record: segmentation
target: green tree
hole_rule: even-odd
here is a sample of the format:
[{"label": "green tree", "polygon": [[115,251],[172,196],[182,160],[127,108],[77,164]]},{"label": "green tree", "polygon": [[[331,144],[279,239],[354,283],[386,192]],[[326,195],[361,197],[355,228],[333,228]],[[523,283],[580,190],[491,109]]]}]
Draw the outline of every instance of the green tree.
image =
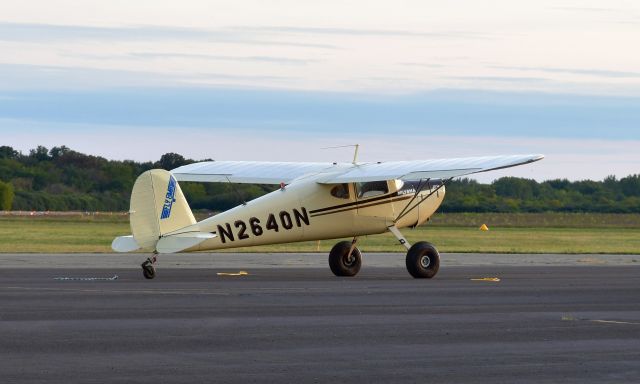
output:
[{"label": "green tree", "polygon": [[180,183],[181,188],[186,198],[189,203],[198,203],[202,200],[206,198],[206,193],[204,185],[201,183],[196,183],[187,182],[183,183]]},{"label": "green tree", "polygon": [[[41,145],[25,155],[8,146],[0,146],[0,179],[10,186],[3,188],[2,200],[9,189],[15,192],[11,208],[18,210],[124,210],[128,209],[131,188],[139,174],[153,168],[172,169],[195,161],[174,153],[167,153],[157,162],[116,161],[77,152],[65,146],[54,147],[49,151]],[[640,175],[632,175],[618,179],[612,175],[601,181],[571,181],[563,179],[540,182],[512,177],[502,178],[491,184],[484,184],[468,179],[455,180],[447,185],[446,196],[440,212],[603,212],[614,213],[619,212],[640,213]],[[219,183],[180,183],[192,208],[222,211],[277,189],[275,185],[262,185]]]},{"label": "green tree", "polygon": [[9,146],[0,146],[0,159],[17,159],[20,155],[20,153]]},{"label": "green tree", "polygon": [[37,146],[37,148],[35,149],[30,150],[30,152],[29,157],[30,157],[38,161],[43,161],[50,160],[49,151],[46,147],[42,146]]},{"label": "green tree", "polygon": [[504,177],[492,182],[497,195],[502,197],[517,198],[525,200],[533,197],[537,183],[533,180],[524,179],[513,177]]},{"label": "green tree", "polygon": [[189,164],[194,162],[194,160],[186,159],[183,156],[176,153],[167,153],[162,155],[159,161],[155,165],[156,167],[161,168],[167,170],[171,170],[184,165]]},{"label": "green tree", "polygon": [[13,187],[11,183],[7,183],[0,181],[0,209],[8,211],[12,209],[13,202],[14,196],[14,191]]},{"label": "green tree", "polygon": [[67,147],[63,145],[64,146],[58,147],[53,147],[49,152],[49,154],[54,160],[72,151]]},{"label": "green tree", "polygon": [[640,193],[640,175],[630,175],[630,176],[620,179],[619,184],[619,188],[622,193],[627,196],[638,196]]}]

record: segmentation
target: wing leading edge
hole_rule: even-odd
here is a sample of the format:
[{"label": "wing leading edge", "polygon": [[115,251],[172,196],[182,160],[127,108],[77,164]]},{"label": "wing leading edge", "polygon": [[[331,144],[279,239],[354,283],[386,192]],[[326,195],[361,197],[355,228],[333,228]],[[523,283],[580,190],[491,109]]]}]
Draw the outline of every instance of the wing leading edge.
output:
[{"label": "wing leading edge", "polygon": [[388,162],[364,163],[355,165],[348,163],[311,163],[231,161],[216,161],[196,163],[176,168],[172,172],[178,181],[247,183],[262,184],[273,184],[288,183],[305,175],[317,175],[317,182],[324,184],[329,184],[401,179],[407,180],[428,179],[443,179],[506,168],[531,163],[543,159],[544,155],[515,155],[511,156],[499,156]]}]

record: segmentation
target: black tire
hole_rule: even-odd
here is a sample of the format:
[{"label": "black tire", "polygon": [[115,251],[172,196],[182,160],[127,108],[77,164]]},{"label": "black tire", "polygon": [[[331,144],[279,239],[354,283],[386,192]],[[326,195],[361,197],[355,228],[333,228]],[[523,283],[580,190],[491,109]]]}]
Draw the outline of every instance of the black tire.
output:
[{"label": "black tire", "polygon": [[440,256],[438,251],[433,244],[422,241],[414,244],[408,251],[406,257],[406,266],[409,273],[415,278],[432,278],[438,273],[440,262]]},{"label": "black tire", "polygon": [[143,274],[146,279],[153,279],[155,276],[155,267],[154,269],[153,265],[144,265],[142,266],[143,272]]},{"label": "black tire", "polygon": [[354,247],[351,257],[349,259],[349,252],[352,243],[348,241],[344,241],[336,244],[331,250],[329,256],[329,265],[332,272],[337,276],[342,276],[351,277],[356,275],[360,270],[362,262],[362,256],[360,250]]}]

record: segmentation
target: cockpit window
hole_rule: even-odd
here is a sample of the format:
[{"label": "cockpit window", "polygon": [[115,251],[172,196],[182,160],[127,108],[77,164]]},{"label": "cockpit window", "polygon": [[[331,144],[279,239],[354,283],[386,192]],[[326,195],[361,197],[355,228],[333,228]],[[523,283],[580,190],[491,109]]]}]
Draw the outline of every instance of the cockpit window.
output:
[{"label": "cockpit window", "polygon": [[331,190],[331,195],[337,198],[346,199],[350,198],[349,197],[349,191],[348,184],[341,184],[334,186]]},{"label": "cockpit window", "polygon": [[388,193],[388,186],[386,181],[376,181],[374,182],[355,183],[356,191],[358,198],[367,198],[376,196]]}]

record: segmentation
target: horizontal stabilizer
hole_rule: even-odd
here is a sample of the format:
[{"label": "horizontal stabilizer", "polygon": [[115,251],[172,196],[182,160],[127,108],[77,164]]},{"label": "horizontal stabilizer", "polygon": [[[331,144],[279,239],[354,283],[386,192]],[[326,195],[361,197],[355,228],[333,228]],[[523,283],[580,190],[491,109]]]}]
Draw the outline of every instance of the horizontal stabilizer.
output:
[{"label": "horizontal stabilizer", "polygon": [[136,251],[140,248],[138,244],[135,240],[132,235],[124,236],[116,237],[113,241],[111,246],[114,251],[124,253]]},{"label": "horizontal stabilizer", "polygon": [[157,242],[156,247],[157,252],[162,253],[174,253],[183,251],[196,246],[205,241],[216,237],[215,234],[203,232],[190,232],[186,233],[178,234],[163,237]]}]

